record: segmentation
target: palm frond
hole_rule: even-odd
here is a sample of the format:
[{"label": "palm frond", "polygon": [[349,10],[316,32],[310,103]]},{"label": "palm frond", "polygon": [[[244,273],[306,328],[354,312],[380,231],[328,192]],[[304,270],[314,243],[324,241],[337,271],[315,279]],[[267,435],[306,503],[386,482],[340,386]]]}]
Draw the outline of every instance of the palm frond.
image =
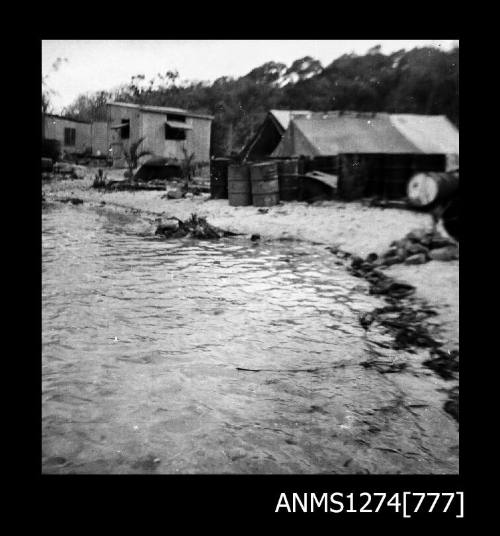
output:
[{"label": "palm frond", "polygon": [[134,142],[130,144],[130,156],[133,157],[137,155],[137,151],[140,144],[144,141],[145,137],[146,136],[143,136]]}]

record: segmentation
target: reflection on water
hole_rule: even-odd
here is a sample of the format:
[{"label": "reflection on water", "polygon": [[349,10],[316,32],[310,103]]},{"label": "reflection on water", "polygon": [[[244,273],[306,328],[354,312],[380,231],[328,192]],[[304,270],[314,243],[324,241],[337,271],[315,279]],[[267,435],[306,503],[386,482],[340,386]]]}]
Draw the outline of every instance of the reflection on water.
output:
[{"label": "reflection on water", "polygon": [[418,369],[402,374],[383,375],[360,365],[367,357],[369,346],[357,317],[380,302],[363,292],[362,283],[331,262],[333,257],[321,247],[299,244],[254,244],[245,239],[215,242],[165,241],[147,235],[150,231],[138,220],[108,211],[65,206],[43,212],[43,361],[42,394],[43,472],[73,473],[427,473],[458,472],[457,425],[443,411],[439,380]]}]

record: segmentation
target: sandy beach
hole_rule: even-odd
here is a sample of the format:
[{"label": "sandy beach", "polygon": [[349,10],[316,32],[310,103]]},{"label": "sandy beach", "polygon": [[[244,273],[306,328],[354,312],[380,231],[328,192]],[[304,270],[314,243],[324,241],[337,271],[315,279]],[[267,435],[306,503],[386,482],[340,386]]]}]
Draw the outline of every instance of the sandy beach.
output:
[{"label": "sandy beach", "polygon": [[[339,247],[345,251],[364,257],[371,252],[380,253],[387,249],[390,243],[401,238],[415,228],[431,228],[431,217],[427,214],[392,208],[368,207],[359,202],[324,201],[313,204],[290,202],[271,207],[266,211],[254,206],[242,207],[230,207],[227,200],[211,200],[207,194],[186,199],[165,199],[162,191],[129,191],[102,192],[91,187],[92,179],[88,177],[80,180],[64,180],[42,184],[42,188],[47,201],[55,201],[70,197],[76,197],[88,203],[99,205],[105,202],[107,207],[123,210],[139,211],[143,219],[151,223],[153,232],[155,218],[174,216],[184,220],[194,213],[207,218],[208,222],[223,229],[251,235],[257,233],[261,235],[261,240],[298,240]],[[441,332],[441,337],[448,348],[458,348],[459,328],[459,261],[432,261],[422,265],[397,264],[385,269],[386,274],[415,286],[417,296],[427,301],[438,313],[436,320]],[[439,231],[446,236],[445,231],[440,226]]]}]

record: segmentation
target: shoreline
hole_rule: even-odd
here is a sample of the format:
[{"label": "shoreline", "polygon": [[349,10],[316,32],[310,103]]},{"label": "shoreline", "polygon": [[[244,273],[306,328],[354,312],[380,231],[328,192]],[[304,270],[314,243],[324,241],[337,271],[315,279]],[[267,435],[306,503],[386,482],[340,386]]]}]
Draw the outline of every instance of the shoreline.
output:
[{"label": "shoreline", "polygon": [[[42,183],[42,191],[47,202],[76,198],[97,207],[106,207],[135,214],[151,224],[158,218],[176,217],[185,220],[194,213],[206,218],[209,223],[225,230],[250,235],[259,234],[262,241],[284,240],[297,241],[338,248],[354,256],[366,257],[369,253],[382,253],[392,241],[397,240],[416,228],[431,228],[431,217],[427,214],[392,208],[369,207],[358,202],[326,201],[310,205],[303,202],[291,202],[263,209],[255,206],[231,207],[226,199],[212,200],[207,195],[183,199],[162,199],[163,191],[102,191],[91,188],[92,178]],[[432,260],[421,265],[396,264],[381,270],[388,276],[413,285],[416,289],[415,296],[430,304],[437,312],[435,323],[446,349],[458,349],[459,333],[459,301],[458,296],[459,260],[444,262]],[[445,231],[439,225],[439,231],[446,236]]]}]

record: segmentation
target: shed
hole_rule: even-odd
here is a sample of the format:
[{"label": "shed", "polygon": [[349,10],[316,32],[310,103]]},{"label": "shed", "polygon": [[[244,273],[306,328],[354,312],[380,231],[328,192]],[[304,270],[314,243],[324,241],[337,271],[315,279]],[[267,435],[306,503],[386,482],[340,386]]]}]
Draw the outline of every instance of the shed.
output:
[{"label": "shed", "polygon": [[255,134],[248,142],[240,154],[240,158],[244,161],[257,161],[269,157],[280,142],[284,133],[288,129],[291,117],[298,117],[306,115],[311,112],[303,110],[270,110]]},{"label": "shed", "polygon": [[193,163],[198,166],[198,174],[209,177],[211,124],[213,116],[200,114],[177,108],[141,105],[117,102],[108,102],[108,114],[109,138],[114,165],[118,167],[124,165],[124,152],[130,148],[130,144],[142,137],[145,137],[140,149],[148,150],[156,156],[180,161],[184,159],[184,148],[189,155],[194,153]]},{"label": "shed", "polygon": [[364,195],[380,195],[393,198],[406,196],[406,184],[412,174],[418,171],[441,171],[458,166],[459,146],[459,131],[445,116],[430,116],[410,114],[367,113],[347,112],[326,112],[291,118],[290,123],[281,141],[270,156],[280,158],[306,156],[314,160],[326,157],[338,157],[339,191],[346,197],[354,198]]},{"label": "shed", "polygon": [[328,112],[326,113],[312,113],[307,116],[293,117],[280,143],[272,153],[272,157],[312,156],[330,156],[344,153],[421,154],[459,154],[459,130],[444,116],[427,116],[411,114],[364,113],[348,112]]},{"label": "shed", "polygon": [[86,151],[91,151],[92,142],[91,123],[84,121],[72,119],[58,115],[45,113],[42,119],[42,137],[45,139],[54,139],[59,141],[61,145],[61,149],[66,153],[82,153]]}]

